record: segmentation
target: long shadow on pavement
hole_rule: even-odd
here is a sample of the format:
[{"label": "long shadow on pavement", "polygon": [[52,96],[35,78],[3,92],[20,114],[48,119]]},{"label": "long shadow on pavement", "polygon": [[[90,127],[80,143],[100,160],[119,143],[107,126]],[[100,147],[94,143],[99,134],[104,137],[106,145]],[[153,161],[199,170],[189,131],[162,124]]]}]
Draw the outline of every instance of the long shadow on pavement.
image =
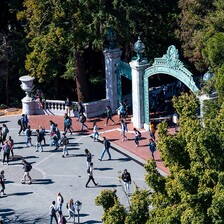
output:
[{"label": "long shadow on pavement", "polygon": [[118,185],[114,184],[106,185],[99,184],[98,186],[100,187],[109,188],[113,188],[122,186],[123,185]]},{"label": "long shadow on pavement", "polygon": [[53,184],[54,182],[50,179],[33,179],[32,184],[45,184],[45,185],[49,184]]},{"label": "long shadow on pavement", "polygon": [[26,195],[33,194],[33,192],[14,192],[16,193],[7,194],[7,196],[22,196]]},{"label": "long shadow on pavement", "polygon": [[94,168],[94,170],[105,171],[109,170],[113,170],[113,168]]}]

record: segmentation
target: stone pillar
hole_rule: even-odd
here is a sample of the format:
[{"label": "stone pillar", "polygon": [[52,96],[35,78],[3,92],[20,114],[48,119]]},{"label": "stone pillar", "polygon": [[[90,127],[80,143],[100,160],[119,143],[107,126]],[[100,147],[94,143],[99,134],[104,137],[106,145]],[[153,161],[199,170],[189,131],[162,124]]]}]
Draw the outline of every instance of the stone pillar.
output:
[{"label": "stone pillar", "polygon": [[134,127],[139,128],[143,128],[144,124],[144,119],[145,121],[144,114],[144,81],[143,83],[144,77],[144,73],[146,68],[149,67],[149,64],[147,60],[137,61],[136,60],[131,62],[130,61],[130,65],[132,70],[132,98],[133,112],[133,116],[132,120]]},{"label": "stone pillar", "polygon": [[116,49],[106,49],[104,50],[105,64],[106,83],[106,99],[109,99],[110,101],[110,105],[113,113],[115,113],[118,106],[117,91],[117,76],[115,72],[116,70],[116,62],[117,64],[120,60],[121,55],[122,51],[118,48],[114,48]]},{"label": "stone pillar", "polygon": [[21,101],[22,101],[22,113],[24,114],[31,115],[35,114],[35,103],[32,99],[30,95],[31,92],[33,88],[33,81],[35,78],[28,76],[23,76],[18,79],[22,82],[21,87],[21,88],[25,91],[26,95]]}]

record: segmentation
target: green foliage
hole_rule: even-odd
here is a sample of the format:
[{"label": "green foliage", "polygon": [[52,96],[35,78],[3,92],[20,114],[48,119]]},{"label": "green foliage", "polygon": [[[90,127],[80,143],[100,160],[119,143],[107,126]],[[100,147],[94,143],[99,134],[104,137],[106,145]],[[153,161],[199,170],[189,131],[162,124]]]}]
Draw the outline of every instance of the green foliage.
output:
[{"label": "green foliage", "polygon": [[116,202],[114,206],[109,209],[104,215],[102,219],[104,224],[124,224],[125,214],[125,210],[123,206],[117,202]]},{"label": "green foliage", "polygon": [[211,113],[205,116],[205,127],[202,127],[195,115],[197,110],[198,103],[194,96],[182,94],[179,98],[174,98],[173,103],[180,116],[180,129],[179,133],[173,136],[168,135],[165,131],[166,123],[159,125],[159,141],[158,146],[165,164],[170,168],[170,176],[163,178],[164,182],[162,189],[159,185],[158,181],[154,182],[155,187],[151,183],[155,178],[151,173],[159,172],[147,169],[146,183],[148,183],[156,189],[152,196],[152,201],[154,208],[150,213],[148,223],[222,223],[224,218],[223,207],[223,197],[219,194],[223,186],[224,158],[224,144],[223,146],[224,133],[223,122],[224,112],[223,108],[207,105],[206,113]]},{"label": "green foliage", "polygon": [[105,190],[101,191],[99,196],[96,197],[95,202],[96,205],[99,206],[101,205],[105,211],[106,211],[113,207],[117,201],[116,191],[112,190]]},{"label": "green foliage", "polygon": [[206,72],[209,66],[215,74],[215,87],[219,94],[219,101],[222,105],[224,97],[224,87],[223,89],[224,81],[223,70],[224,58],[224,4],[223,0],[180,0],[179,5],[181,9],[180,25],[180,29],[178,33],[183,43],[182,47],[183,47],[185,56],[188,57],[191,62],[193,62],[197,69],[202,72]]},{"label": "green foliage", "polygon": [[127,224],[146,223],[147,219],[148,221],[149,212],[148,207],[150,203],[149,196],[149,191],[145,190],[140,190],[137,188],[131,197],[131,207],[129,212],[128,212],[124,223]]}]

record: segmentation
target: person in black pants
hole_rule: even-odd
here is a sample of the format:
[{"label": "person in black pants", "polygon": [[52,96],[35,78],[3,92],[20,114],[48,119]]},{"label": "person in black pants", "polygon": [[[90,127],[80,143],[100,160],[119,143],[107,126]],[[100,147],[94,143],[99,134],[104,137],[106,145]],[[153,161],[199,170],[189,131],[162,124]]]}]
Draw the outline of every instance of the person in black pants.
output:
[{"label": "person in black pants", "polygon": [[86,186],[87,188],[89,183],[92,179],[92,181],[96,187],[98,184],[99,183],[95,183],[95,181],[93,177],[93,171],[94,167],[93,169],[93,164],[91,161],[89,168],[88,167],[87,172],[89,176],[89,178],[86,184]]}]

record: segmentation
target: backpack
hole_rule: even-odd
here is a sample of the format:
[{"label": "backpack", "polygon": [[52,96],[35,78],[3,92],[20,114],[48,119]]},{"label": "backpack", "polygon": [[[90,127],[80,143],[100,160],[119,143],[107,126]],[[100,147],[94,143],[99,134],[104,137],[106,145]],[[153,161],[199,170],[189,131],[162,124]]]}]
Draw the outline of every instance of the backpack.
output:
[{"label": "backpack", "polygon": [[18,125],[21,125],[22,123],[21,119],[20,119],[17,121]]},{"label": "backpack", "polygon": [[63,140],[63,145],[65,145],[69,144],[69,141],[67,137],[64,137]]},{"label": "backpack", "polygon": [[65,202],[64,201],[63,197],[61,195],[61,203]]},{"label": "backpack", "polygon": [[10,149],[8,145],[6,143],[3,147],[4,153],[9,153],[10,151]]},{"label": "backpack", "polygon": [[84,123],[86,121],[86,117],[83,115],[81,119],[81,123]]},{"label": "backpack", "polygon": [[33,166],[29,163],[27,163],[27,170],[28,172],[31,171],[32,167]]},{"label": "backpack", "polygon": [[138,131],[138,137],[140,138],[142,135],[140,131]]}]

